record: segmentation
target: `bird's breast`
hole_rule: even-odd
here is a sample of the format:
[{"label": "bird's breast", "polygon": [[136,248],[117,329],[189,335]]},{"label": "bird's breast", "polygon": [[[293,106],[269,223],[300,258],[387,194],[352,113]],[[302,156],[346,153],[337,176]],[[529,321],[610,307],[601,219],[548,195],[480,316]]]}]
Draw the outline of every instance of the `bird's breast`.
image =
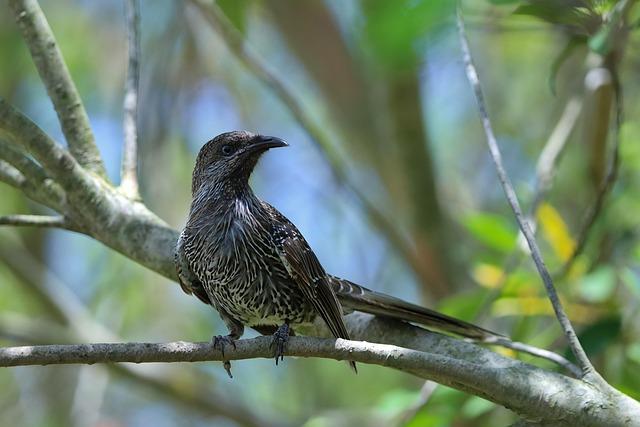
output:
[{"label": "bird's breast", "polygon": [[210,298],[214,301],[230,315],[246,325],[279,324],[287,320],[297,323],[306,322],[312,310],[298,287],[289,275],[277,252],[269,230],[256,221],[248,220],[246,215],[235,215],[213,225],[192,240],[200,248],[192,250],[198,253],[201,262],[195,263],[201,267],[194,272],[199,276]]}]

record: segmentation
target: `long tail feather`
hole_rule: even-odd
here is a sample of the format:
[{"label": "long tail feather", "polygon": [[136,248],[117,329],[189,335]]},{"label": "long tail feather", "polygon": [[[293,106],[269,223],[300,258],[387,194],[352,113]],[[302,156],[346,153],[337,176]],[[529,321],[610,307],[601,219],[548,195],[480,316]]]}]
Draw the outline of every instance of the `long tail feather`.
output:
[{"label": "long tail feather", "polygon": [[331,284],[342,305],[346,308],[405,321],[419,324],[445,332],[480,341],[489,342],[508,337],[470,323],[402,300],[388,295],[373,291],[349,281],[335,277],[331,277]]}]

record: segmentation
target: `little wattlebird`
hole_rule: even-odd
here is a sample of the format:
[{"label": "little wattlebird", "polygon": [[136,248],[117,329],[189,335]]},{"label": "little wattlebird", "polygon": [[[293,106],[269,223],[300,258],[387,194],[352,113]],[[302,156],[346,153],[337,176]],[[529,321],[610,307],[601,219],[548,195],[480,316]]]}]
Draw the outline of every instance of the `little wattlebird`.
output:
[{"label": "little wattlebird", "polygon": [[[234,340],[240,339],[246,325],[263,334],[273,334],[276,364],[282,358],[288,338],[296,326],[313,323],[319,316],[336,338],[350,339],[342,315],[354,310],[416,323],[480,341],[489,341],[503,336],[480,327],[363,287],[351,282],[327,274],[299,230],[280,212],[254,194],[247,181],[261,155],[269,149],[288,146],[282,139],[240,131],[222,133],[205,144],[198,154],[192,178],[192,202],[187,222],[177,242],[175,258],[178,275],[182,290],[215,307],[229,330],[229,335],[213,337],[213,344],[224,353],[225,345],[235,346]],[[231,377],[229,362],[225,362],[225,367]],[[355,362],[349,362],[355,371]]]}]

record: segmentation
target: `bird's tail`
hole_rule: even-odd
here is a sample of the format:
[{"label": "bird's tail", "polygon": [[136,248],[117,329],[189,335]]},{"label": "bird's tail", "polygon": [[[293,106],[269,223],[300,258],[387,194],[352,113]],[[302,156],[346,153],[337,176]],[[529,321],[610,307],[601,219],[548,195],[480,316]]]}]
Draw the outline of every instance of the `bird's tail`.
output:
[{"label": "bird's tail", "polygon": [[419,324],[445,332],[479,341],[490,342],[508,337],[467,322],[402,300],[388,295],[373,291],[349,281],[335,277],[331,277],[331,284],[333,289],[344,308],[360,311],[379,316],[387,317]]}]

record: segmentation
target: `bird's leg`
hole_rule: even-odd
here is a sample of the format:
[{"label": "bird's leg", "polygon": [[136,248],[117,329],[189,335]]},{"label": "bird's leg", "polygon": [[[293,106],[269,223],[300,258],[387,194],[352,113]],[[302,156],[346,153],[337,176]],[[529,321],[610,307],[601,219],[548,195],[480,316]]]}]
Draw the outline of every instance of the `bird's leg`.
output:
[{"label": "bird's leg", "polygon": [[289,325],[288,319],[283,325],[279,326],[275,333],[273,335],[272,341],[270,347],[275,349],[275,357],[276,367],[280,359],[281,362],[284,358],[284,352],[290,335],[294,334],[292,330]]},{"label": "bird's leg", "polygon": [[213,336],[211,342],[214,348],[221,351],[223,359],[223,366],[230,378],[233,378],[230,361],[225,359],[225,347],[229,345],[235,349],[236,347],[235,340],[239,339],[242,335],[245,327],[240,323],[230,318],[225,316],[221,312],[221,316],[225,322],[229,330],[229,334],[224,336],[221,335]]}]

